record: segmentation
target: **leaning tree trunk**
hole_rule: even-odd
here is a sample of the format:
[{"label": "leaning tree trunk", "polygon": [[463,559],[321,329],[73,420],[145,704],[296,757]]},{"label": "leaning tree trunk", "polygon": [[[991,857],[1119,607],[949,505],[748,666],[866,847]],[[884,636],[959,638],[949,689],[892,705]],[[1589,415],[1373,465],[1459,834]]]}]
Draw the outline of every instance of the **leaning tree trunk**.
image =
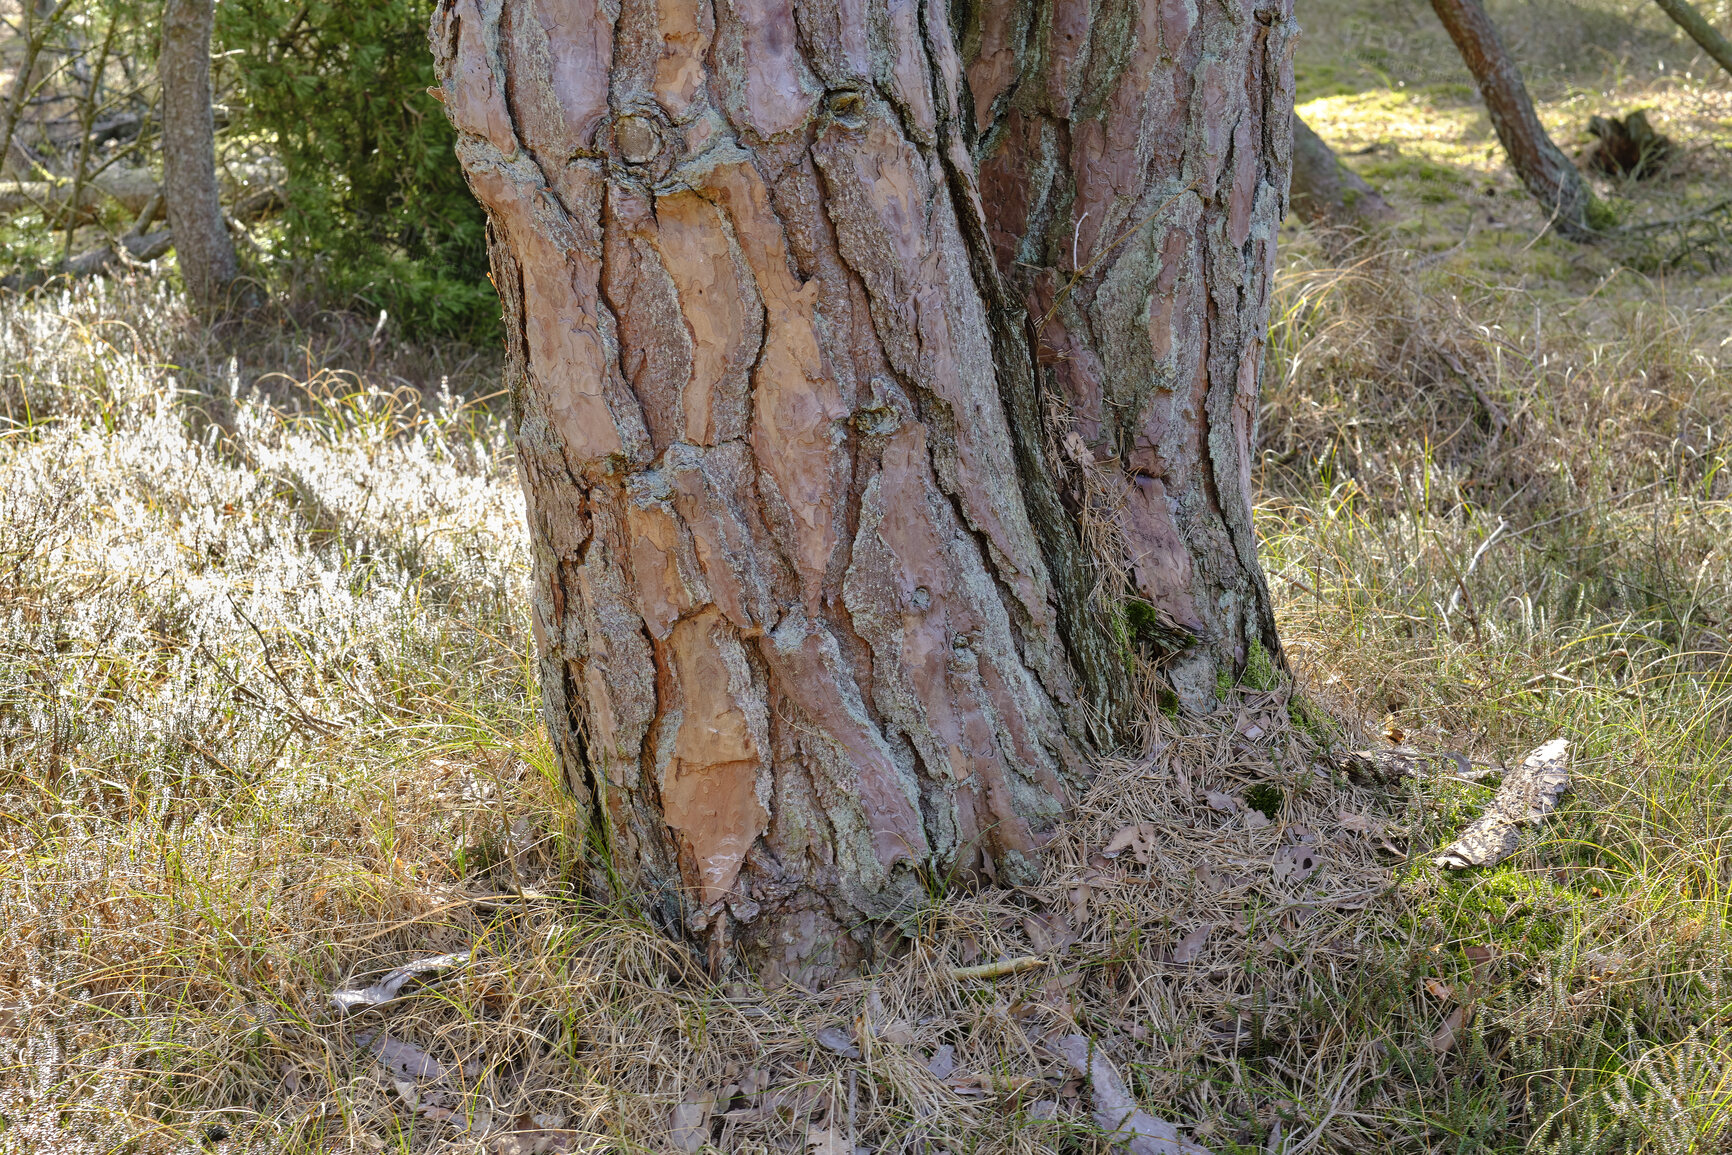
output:
[{"label": "leaning tree trunk", "polygon": [[1432,0],[1432,5],[1474,77],[1492,123],[1507,156],[1528,191],[1551,217],[1559,233],[1574,240],[1589,240],[1594,234],[1595,199],[1575,166],[1551,140],[1538,117],[1518,69],[1479,0]]},{"label": "leaning tree trunk", "polygon": [[166,0],[158,71],[163,95],[162,128],[163,184],[166,209],[180,271],[194,305],[204,310],[225,306],[239,274],[236,254],[223,217],[215,168],[210,52],[215,0]]},{"label": "leaning tree trunk", "polygon": [[471,187],[488,210],[534,554],[533,607],[548,720],[571,788],[592,808],[618,877],[668,928],[776,976],[816,983],[863,957],[870,922],[918,909],[924,887],[953,879],[1032,880],[1041,846],[1087,776],[1084,750],[1131,734],[1138,648],[1163,654],[1168,682],[1193,707],[1211,706],[1219,678],[1280,661],[1250,517],[1252,450],[1276,231],[1285,199],[1292,104],[1290,0],[1258,7],[1151,0],[999,0],[948,10],[944,0],[442,0],[431,27],[442,91]]},{"label": "leaning tree trunk", "polygon": [[1707,54],[1726,71],[1732,74],[1732,43],[1708,22],[1706,18],[1687,0],[1655,0],[1669,17],[1689,34]]}]

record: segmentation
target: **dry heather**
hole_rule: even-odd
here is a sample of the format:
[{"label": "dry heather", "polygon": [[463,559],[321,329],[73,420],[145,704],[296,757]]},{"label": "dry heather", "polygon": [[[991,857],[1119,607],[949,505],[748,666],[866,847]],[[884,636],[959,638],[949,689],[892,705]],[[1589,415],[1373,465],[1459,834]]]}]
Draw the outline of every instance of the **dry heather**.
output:
[{"label": "dry heather", "polygon": [[[1143,1104],[1218,1152],[1708,1151],[1725,1142],[1732,1095],[1728,638],[1732,592],[1728,286],[1705,274],[1654,280],[1513,229],[1419,258],[1412,236],[1326,263],[1316,237],[1294,236],[1282,279],[1263,426],[1262,524],[1295,683],[1258,669],[1207,719],[1150,712],[1147,749],[1110,760],[1054,846],[1040,887],[966,894],[939,876],[900,926],[909,945],[861,978],[820,992],[768,991],[703,969],[632,916],[570,888],[584,843],[538,727],[520,577],[527,569],[512,460],[478,362],[402,350],[329,318],[316,333],[241,333],[195,341],[173,293],[149,279],[0,304],[0,1152],[667,1150],[672,1145],[806,1152],[1106,1152],[1083,1089],[1050,1044],[1078,1031],[1109,1055]],[[1576,790],[1503,867],[1446,876],[1429,862],[1491,794],[1454,774],[1358,783],[1336,771],[1329,749],[1401,740],[1490,767],[1559,734],[1577,744]],[[369,983],[405,961],[462,950],[471,956],[380,1009],[338,1014],[328,992]],[[1034,958],[994,978],[965,970]]]}]

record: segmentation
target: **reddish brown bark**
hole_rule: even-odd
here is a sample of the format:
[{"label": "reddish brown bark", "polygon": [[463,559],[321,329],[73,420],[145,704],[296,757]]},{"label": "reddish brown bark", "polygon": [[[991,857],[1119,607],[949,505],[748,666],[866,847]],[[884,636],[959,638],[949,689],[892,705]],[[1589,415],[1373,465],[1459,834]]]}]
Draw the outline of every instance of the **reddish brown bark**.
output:
[{"label": "reddish brown bark", "polygon": [[1564,235],[1579,240],[1591,238],[1594,199],[1577,169],[1551,140],[1537,116],[1518,69],[1479,0],[1432,0],[1432,5],[1474,77],[1499,140],[1523,184],[1553,219],[1555,228]]},{"label": "reddish brown bark", "polygon": [[1059,0],[1053,9],[1000,1],[960,11],[916,0],[442,0],[431,35],[463,166],[489,214],[535,558],[534,607],[548,717],[569,781],[605,831],[616,874],[669,927],[777,975],[816,983],[863,957],[869,923],[914,911],[934,878],[1032,879],[1042,844],[1086,777],[1086,747],[1132,732],[1133,632],[1173,649],[1165,670],[1182,699],[1202,707],[1259,645],[1278,656],[1250,518],[1251,449],[1276,226],[1283,208],[1291,115],[1290,6],[1197,5],[1181,0]]}]

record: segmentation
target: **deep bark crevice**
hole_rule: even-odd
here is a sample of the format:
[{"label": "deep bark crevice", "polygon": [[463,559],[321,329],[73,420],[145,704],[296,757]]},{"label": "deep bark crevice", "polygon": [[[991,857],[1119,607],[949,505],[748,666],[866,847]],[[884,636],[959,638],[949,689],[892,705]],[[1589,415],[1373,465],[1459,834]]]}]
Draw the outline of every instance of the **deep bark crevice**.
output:
[{"label": "deep bark crevice", "polygon": [[1123,655],[1115,651],[1111,638],[1089,600],[1093,585],[1092,566],[1066,513],[1055,471],[1046,460],[1045,420],[1037,373],[1038,338],[1025,311],[1011,304],[977,210],[978,190],[948,155],[943,158],[949,193],[970,258],[971,274],[985,301],[999,393],[1006,409],[1022,493],[1058,597],[1058,628],[1071,661],[1082,680],[1081,693],[1093,710],[1084,709],[1081,720],[1096,745],[1113,748],[1130,738],[1130,696]]}]

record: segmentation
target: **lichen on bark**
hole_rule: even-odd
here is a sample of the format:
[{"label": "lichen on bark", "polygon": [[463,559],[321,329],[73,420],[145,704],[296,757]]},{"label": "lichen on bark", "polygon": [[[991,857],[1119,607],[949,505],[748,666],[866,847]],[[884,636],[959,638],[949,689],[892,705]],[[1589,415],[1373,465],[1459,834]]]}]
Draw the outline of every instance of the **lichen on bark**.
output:
[{"label": "lichen on bark", "polygon": [[535,564],[532,602],[548,721],[569,782],[605,837],[614,875],[670,930],[776,977],[814,984],[859,963],[874,942],[869,925],[916,911],[932,878],[1020,883],[1036,877],[1040,848],[1086,781],[1089,747],[1127,739],[1134,723],[1122,601],[1147,607],[1179,695],[1205,708],[1219,672],[1240,669],[1253,639],[1278,655],[1249,517],[1251,451],[1275,231],[1283,207],[1291,109],[1290,2],[1200,6],[1189,0],[1060,0],[951,7],[938,0],[441,0],[430,34],[463,166],[488,213]]}]

